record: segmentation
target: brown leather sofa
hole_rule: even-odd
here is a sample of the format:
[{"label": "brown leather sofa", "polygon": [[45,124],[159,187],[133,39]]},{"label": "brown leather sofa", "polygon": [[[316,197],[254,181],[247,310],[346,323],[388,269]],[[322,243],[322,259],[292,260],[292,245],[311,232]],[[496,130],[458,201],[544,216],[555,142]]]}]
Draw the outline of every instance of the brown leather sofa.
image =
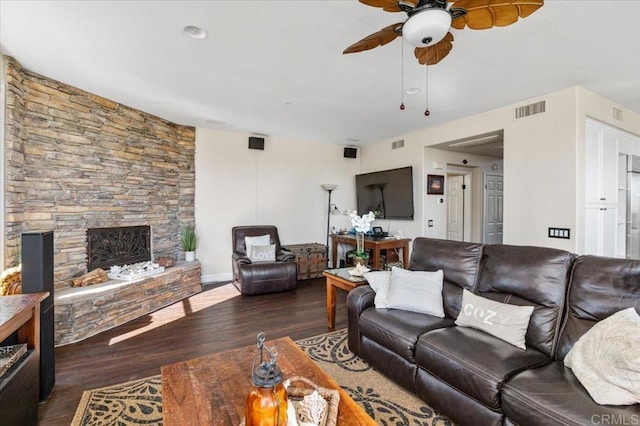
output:
[{"label": "brown leather sofa", "polygon": [[[233,284],[245,295],[253,295],[293,290],[297,287],[297,268],[295,262],[295,253],[284,250],[281,246],[276,226],[264,225],[259,226],[238,226],[232,228],[232,245],[233,249],[232,258]],[[255,236],[269,235],[271,244],[275,244],[276,256],[276,262],[266,262],[252,263],[247,255],[245,241],[245,236]]]},{"label": "brown leather sofa", "polygon": [[[633,307],[640,313],[640,261],[575,255],[566,251],[537,247],[474,244],[417,237],[413,244],[409,269],[431,271],[442,269],[444,273],[443,296],[445,319],[419,313],[374,307],[374,291],[368,286],[361,286],[350,292],[347,299],[349,348],[375,368],[419,397],[460,425],[570,425],[603,424],[607,421],[623,421],[640,423],[640,405],[621,407],[595,404],[562,360],[577,339],[599,321],[624,308]],[[499,302],[534,307],[526,336],[526,350],[522,350],[481,331],[453,324],[460,310],[463,289]]]}]

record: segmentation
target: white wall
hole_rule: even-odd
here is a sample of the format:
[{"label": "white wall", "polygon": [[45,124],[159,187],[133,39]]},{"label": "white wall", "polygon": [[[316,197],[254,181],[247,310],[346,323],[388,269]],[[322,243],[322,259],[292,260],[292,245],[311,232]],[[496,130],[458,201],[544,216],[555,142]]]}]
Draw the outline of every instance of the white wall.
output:
[{"label": "white wall", "polygon": [[[435,172],[433,162],[453,162],[435,150],[423,149],[428,146],[503,129],[504,133],[504,244],[545,246],[579,252],[582,246],[584,183],[584,134],[585,118],[589,116],[635,134],[640,134],[640,115],[622,107],[624,118],[621,123],[612,119],[612,102],[583,88],[576,86],[461,119],[394,138],[405,140],[405,148],[390,154],[390,139],[365,147],[362,166],[364,170],[405,163],[414,165],[414,182],[419,186],[413,193],[424,200],[416,211],[416,221],[404,225],[405,235],[412,237],[422,235],[443,238],[446,225],[440,226],[447,207],[437,203],[437,197],[418,195],[426,193],[425,185],[426,175]],[[546,100],[546,112],[514,121],[514,108],[541,100]],[[565,227],[571,229],[571,240],[548,238],[548,227]],[[437,218],[436,226],[422,230],[422,225],[430,218]],[[446,174],[441,170],[438,174]]]},{"label": "white wall", "polygon": [[[417,169],[420,194],[426,193],[425,186],[426,175],[434,171],[431,163],[443,160],[442,154],[432,155],[423,148],[436,144],[504,129],[504,179],[505,183],[504,226],[504,243],[549,246],[573,250],[573,241],[547,238],[547,227],[552,226],[575,228],[575,109],[575,87],[561,91],[444,124],[427,128],[411,134],[401,136],[405,141],[404,161],[412,160]],[[426,197],[414,224],[407,226],[407,236],[415,237],[422,235],[422,223],[432,217],[438,218],[439,227],[429,229],[428,236],[443,237],[446,224],[442,224],[446,208],[433,202],[430,197]],[[365,147],[362,167],[366,169],[383,164],[388,155],[389,140]],[[520,120],[513,121],[513,107],[541,100],[547,100],[547,112]]]},{"label": "white wall", "polygon": [[[198,128],[196,132],[196,199],[195,213],[198,236],[197,257],[202,265],[203,282],[231,280],[231,227],[240,225],[267,224],[277,226],[282,244],[326,243],[326,223],[328,194],[321,186],[324,182],[339,185],[332,195],[332,201],[342,210],[355,207],[355,175],[360,172],[360,158],[348,159],[343,157],[343,146],[266,137],[264,151],[247,149],[249,134]],[[350,226],[346,216],[332,216],[330,223],[338,228]]]},{"label": "white wall", "polygon": [[[342,210],[355,208],[354,178],[355,174],[413,165],[415,221],[375,221],[393,234],[400,230],[408,237],[426,235],[444,238],[446,206],[431,201],[438,197],[426,196],[426,175],[432,173],[446,175],[446,170],[433,169],[433,162],[458,164],[462,158],[456,154],[425,148],[436,144],[504,129],[504,244],[545,246],[579,252],[582,246],[584,183],[584,120],[588,116],[638,135],[640,131],[640,115],[622,107],[625,119],[620,123],[611,118],[612,102],[580,87],[573,87],[454,121],[372,144],[360,149],[356,160],[343,158],[343,147],[267,137],[265,151],[247,150],[248,134],[201,129],[196,132],[196,221],[200,239],[197,256],[202,261],[204,280],[230,279],[231,226],[248,224],[273,224],[279,227],[282,243],[325,242],[327,193],[320,187],[322,183],[339,184],[331,200]],[[547,112],[519,120],[513,120],[515,107],[545,99]],[[565,227],[571,229],[571,240],[547,238],[547,227]],[[473,164],[485,170],[494,160],[463,155]],[[351,227],[346,217],[332,216],[332,226]],[[393,150],[390,142],[404,138],[405,148]],[[423,229],[427,218],[436,218],[436,228]],[[474,233],[479,232],[478,224],[474,224]],[[474,185],[481,181],[474,176]]]}]

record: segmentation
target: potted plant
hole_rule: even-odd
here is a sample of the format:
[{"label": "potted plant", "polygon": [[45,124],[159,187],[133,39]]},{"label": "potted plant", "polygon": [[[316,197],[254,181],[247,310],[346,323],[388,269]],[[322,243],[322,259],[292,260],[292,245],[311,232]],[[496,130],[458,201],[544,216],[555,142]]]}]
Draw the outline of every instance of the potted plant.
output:
[{"label": "potted plant", "polygon": [[181,230],[180,238],[182,247],[185,254],[185,261],[195,261],[196,235],[195,228],[191,226],[184,226]]}]

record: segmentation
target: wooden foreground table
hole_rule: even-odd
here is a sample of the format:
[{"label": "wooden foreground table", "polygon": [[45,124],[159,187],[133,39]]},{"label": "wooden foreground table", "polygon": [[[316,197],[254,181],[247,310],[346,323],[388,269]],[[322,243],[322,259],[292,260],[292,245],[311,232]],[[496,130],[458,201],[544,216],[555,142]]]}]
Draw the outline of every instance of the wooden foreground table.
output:
[{"label": "wooden foreground table", "polygon": [[[229,425],[238,426],[244,417],[245,403],[251,384],[251,372],[252,362],[257,350],[257,345],[242,348],[165,366],[161,368],[164,425]],[[357,405],[339,385],[301,350],[290,338],[286,337],[266,342],[267,347],[277,346],[279,352],[278,363],[281,368],[285,379],[296,375],[306,377],[321,387],[337,389],[340,394],[338,425],[377,425],[361,407]]]}]

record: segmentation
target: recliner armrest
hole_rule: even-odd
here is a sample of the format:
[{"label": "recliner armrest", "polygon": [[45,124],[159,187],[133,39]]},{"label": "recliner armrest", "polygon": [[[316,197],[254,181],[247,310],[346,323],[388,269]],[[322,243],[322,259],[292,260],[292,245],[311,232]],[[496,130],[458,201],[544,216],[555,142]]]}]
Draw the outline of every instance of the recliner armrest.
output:
[{"label": "recliner armrest", "polygon": [[247,264],[251,264],[252,263],[249,257],[246,255],[238,253],[233,253],[232,256],[232,260],[239,265]]},{"label": "recliner armrest", "polygon": [[293,253],[289,251],[282,249],[278,254],[277,252],[276,259],[278,261],[282,261],[286,262],[291,261],[295,261],[296,255]]}]

